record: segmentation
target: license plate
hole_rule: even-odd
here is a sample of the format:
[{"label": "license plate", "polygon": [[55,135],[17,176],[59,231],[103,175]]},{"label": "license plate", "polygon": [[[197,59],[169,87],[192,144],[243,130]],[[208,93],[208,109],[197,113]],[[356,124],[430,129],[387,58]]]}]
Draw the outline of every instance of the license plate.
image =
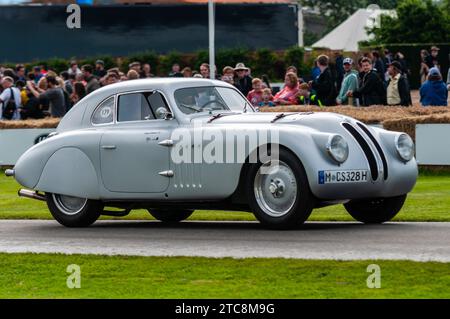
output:
[{"label": "license plate", "polygon": [[327,184],[346,183],[350,183],[367,182],[368,178],[368,170],[345,170],[341,171],[335,170],[330,171],[319,171],[318,177],[319,179],[319,184]]}]

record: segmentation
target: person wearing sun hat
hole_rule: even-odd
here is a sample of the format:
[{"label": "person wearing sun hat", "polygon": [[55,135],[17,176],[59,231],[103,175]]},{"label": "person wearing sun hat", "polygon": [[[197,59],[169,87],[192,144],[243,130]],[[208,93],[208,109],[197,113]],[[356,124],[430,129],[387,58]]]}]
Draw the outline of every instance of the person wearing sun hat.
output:
[{"label": "person wearing sun hat", "polygon": [[448,95],[448,91],[441,74],[437,67],[434,67],[429,70],[428,79],[426,82],[424,82],[420,89],[420,101],[423,106],[447,106]]},{"label": "person wearing sun hat", "polygon": [[252,89],[252,78],[248,75],[246,75],[246,71],[248,70],[244,63],[237,63],[235,68],[234,69],[235,72],[237,76],[236,77],[235,82],[234,84],[236,88],[244,94],[244,96],[247,96],[248,94]]}]

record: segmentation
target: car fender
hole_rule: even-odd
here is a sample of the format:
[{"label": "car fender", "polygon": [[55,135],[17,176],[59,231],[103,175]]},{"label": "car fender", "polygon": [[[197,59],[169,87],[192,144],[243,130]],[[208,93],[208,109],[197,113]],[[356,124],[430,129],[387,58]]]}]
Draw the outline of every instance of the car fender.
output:
[{"label": "car fender", "polygon": [[41,191],[61,194],[83,198],[95,199],[99,199],[98,190],[98,181],[95,169],[90,159],[84,152],[77,148],[73,147],[64,147],[55,152],[48,160],[44,168],[38,183],[35,188]]}]

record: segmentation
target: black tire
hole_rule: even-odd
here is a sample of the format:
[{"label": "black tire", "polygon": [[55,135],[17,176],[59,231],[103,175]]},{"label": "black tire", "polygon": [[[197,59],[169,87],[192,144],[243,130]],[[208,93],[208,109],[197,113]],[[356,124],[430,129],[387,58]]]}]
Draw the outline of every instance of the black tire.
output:
[{"label": "black tire", "polygon": [[[69,214],[68,212],[71,210],[65,210],[60,198],[67,197],[69,196],[60,195],[58,194],[46,193],[46,199],[47,205],[52,215],[56,221],[63,225],[67,227],[86,227],[92,224],[99,218],[104,206],[101,201],[91,200],[87,199],[83,204],[78,210],[74,210]],[[79,199],[80,201],[83,199]]]},{"label": "black tire", "polygon": [[403,195],[394,197],[386,198],[370,199],[360,200],[353,200],[343,205],[347,211],[352,217],[358,221],[369,224],[378,224],[383,223],[390,220],[396,216],[403,206],[406,199],[407,195]]},{"label": "black tire", "polygon": [[[257,189],[260,184],[268,185],[263,182],[259,183],[257,175],[263,164],[259,163],[251,165],[247,177],[246,189],[249,205],[255,216],[264,226],[270,229],[294,229],[300,227],[309,217],[315,204],[315,199],[311,192],[305,171],[303,165],[297,157],[287,150],[280,148],[279,158],[280,164],[284,164],[289,167],[295,178],[296,191],[291,187],[290,188],[291,195],[290,204],[282,213],[282,215],[278,216],[276,210],[271,211],[272,207],[264,204],[265,200],[260,198],[264,196],[256,195],[264,192],[269,201],[274,200],[267,194],[267,190],[261,190],[265,187],[260,187],[259,192]],[[272,177],[260,177],[267,182],[272,181]],[[284,187],[285,191],[289,191],[289,187]],[[276,197],[276,193],[271,193],[272,196]],[[293,180],[291,178],[291,186],[293,186]],[[277,183],[276,177],[273,182]],[[288,182],[283,185],[286,186]],[[295,200],[293,197],[295,193]]]},{"label": "black tire", "polygon": [[162,222],[167,223],[176,223],[186,219],[190,217],[194,211],[195,210],[183,209],[152,209],[147,211],[156,219]]}]

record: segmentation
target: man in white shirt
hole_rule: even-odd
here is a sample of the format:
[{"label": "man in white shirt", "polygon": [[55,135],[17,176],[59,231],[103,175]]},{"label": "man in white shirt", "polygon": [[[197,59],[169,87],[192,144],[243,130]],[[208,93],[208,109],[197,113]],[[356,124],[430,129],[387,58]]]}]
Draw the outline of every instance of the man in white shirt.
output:
[{"label": "man in white shirt", "polygon": [[14,80],[10,77],[4,77],[1,82],[1,84],[4,90],[0,95],[0,119],[6,119],[3,113],[4,109],[10,100],[13,98],[15,103],[16,109],[11,119],[14,120],[20,120],[20,115],[19,108],[21,105],[21,95],[19,90],[14,85]]}]

